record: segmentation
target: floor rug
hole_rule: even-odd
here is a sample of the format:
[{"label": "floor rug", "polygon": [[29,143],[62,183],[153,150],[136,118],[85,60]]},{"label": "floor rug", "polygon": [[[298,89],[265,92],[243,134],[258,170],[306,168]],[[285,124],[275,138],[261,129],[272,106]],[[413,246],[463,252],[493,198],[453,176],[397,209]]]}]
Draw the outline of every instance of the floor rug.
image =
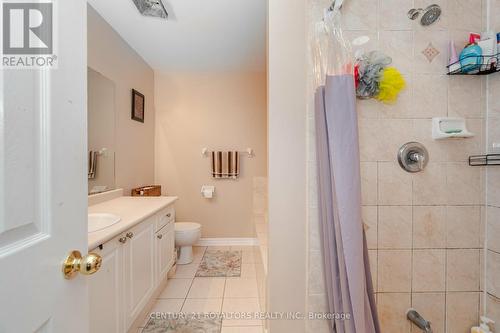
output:
[{"label": "floor rug", "polygon": [[242,252],[239,251],[206,250],[206,251],[196,273],[196,277],[241,277],[241,264]]},{"label": "floor rug", "polygon": [[181,333],[220,333],[222,324],[222,319],[218,318],[217,319],[207,318],[204,316],[191,315],[189,316],[184,316],[177,318],[167,319],[169,318],[151,318],[148,322],[146,326],[140,333],[174,333],[172,332]]}]

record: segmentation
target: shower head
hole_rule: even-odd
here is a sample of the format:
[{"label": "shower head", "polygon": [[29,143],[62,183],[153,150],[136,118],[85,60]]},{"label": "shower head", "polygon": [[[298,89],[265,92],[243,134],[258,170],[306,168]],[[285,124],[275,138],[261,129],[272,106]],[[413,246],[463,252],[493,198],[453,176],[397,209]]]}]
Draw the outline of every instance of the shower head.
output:
[{"label": "shower head", "polygon": [[147,16],[158,17],[166,19],[168,18],[168,13],[165,8],[162,2],[162,0],[133,0],[134,3],[141,14]]},{"label": "shower head", "polygon": [[421,24],[424,26],[428,26],[434,23],[440,18],[442,11],[440,6],[436,4],[432,5],[431,5],[425,9],[421,19]]},{"label": "shower head", "polygon": [[424,9],[420,8],[416,9],[417,8],[410,9],[407,14],[411,20],[415,20],[419,17],[422,12],[423,14],[421,18],[420,22],[422,26],[429,26],[436,22],[440,17],[442,13],[442,10],[440,6],[436,4],[433,4]]}]

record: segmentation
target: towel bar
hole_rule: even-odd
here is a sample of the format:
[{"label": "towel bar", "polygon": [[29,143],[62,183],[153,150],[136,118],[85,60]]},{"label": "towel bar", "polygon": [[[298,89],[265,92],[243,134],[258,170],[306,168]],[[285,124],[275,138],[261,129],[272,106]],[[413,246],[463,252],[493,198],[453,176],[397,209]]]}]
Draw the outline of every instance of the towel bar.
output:
[{"label": "towel bar", "polygon": [[[248,158],[251,158],[255,156],[254,151],[252,148],[248,148],[244,151],[238,151],[240,154],[247,155]],[[209,155],[212,151],[210,151],[206,148],[203,148],[201,152],[202,157],[208,157]]]}]

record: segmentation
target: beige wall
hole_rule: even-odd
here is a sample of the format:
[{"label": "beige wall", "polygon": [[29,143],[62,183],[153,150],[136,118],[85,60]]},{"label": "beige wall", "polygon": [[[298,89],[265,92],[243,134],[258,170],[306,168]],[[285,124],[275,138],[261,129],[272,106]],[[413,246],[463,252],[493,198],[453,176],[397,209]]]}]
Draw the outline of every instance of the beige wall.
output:
[{"label": "beige wall", "polygon": [[[404,73],[409,85],[394,106],[387,106],[372,100],[358,102],[362,179],[363,219],[369,226],[367,236],[378,307],[383,333],[409,333],[412,327],[405,317],[406,310],[413,306],[432,322],[433,332],[464,333],[477,323],[480,312],[482,241],[482,221],[484,198],[483,169],[468,167],[468,156],[483,151],[484,137],[484,79],[480,77],[445,76],[450,38],[455,39],[457,47],[464,46],[470,31],[482,31],[483,25],[481,1],[459,0],[437,2],[443,5],[443,16],[440,22],[426,29],[410,21],[405,14],[418,3],[411,0],[398,1],[349,0],[344,3],[345,30],[350,38],[363,35],[370,35],[371,41],[365,50],[382,50],[392,57],[396,67]],[[324,287],[321,274],[321,258],[319,245],[316,192],[312,191],[310,195],[309,281],[308,290],[311,309],[325,308]],[[431,137],[431,117],[457,116],[466,117],[468,128],[477,135],[470,139],[434,141]],[[430,162],[424,172],[413,174],[406,173],[399,167],[396,156],[399,146],[410,141],[420,141],[430,152]],[[422,52],[431,42],[441,53],[430,64]],[[312,105],[310,103],[310,157],[314,159],[314,127]],[[310,0],[311,7],[316,7],[316,20],[331,1]],[[310,325],[309,332],[328,332],[326,325],[315,322]],[[316,178],[316,164],[312,162],[308,177],[313,183]],[[417,7],[425,7],[433,1],[419,1]]]},{"label": "beige wall", "polygon": [[[155,119],[154,112],[154,72],[145,62],[99,15],[92,7],[88,5],[88,66],[114,82],[115,86],[116,132],[116,154],[115,158],[116,176],[116,186],[124,188],[126,196],[130,194],[130,189],[138,186],[152,184],[154,180],[154,123]],[[145,122],[143,123],[131,120],[131,90],[134,88],[145,95]]]},{"label": "beige wall", "polygon": [[[267,149],[266,144],[266,82],[265,73],[156,73],[155,80],[156,128],[155,181],[162,186],[163,194],[179,196],[179,200],[176,204],[176,221],[194,221],[202,224],[202,237],[255,237],[252,215],[253,177],[266,176]],[[244,155],[240,155],[241,173],[238,180],[215,180],[211,178],[210,157],[202,158],[201,151],[205,147],[211,150],[234,150],[245,151],[247,147],[254,148],[255,158],[248,158]],[[211,200],[203,198],[200,193],[202,185],[216,185],[216,196]]]},{"label": "beige wall", "polygon": [[[486,265],[485,297],[486,315],[494,320],[497,324],[497,331],[500,320],[500,186],[500,168],[492,166],[487,168],[487,197],[486,256]],[[493,144],[500,142],[500,100],[498,97],[500,89],[500,75],[496,74],[488,77],[488,91],[489,95],[488,104],[488,112],[487,151],[491,153],[500,153],[499,149],[492,148]],[[500,1],[491,1],[490,23],[490,27],[492,31],[500,32]]]},{"label": "beige wall", "polygon": [[[307,192],[306,173],[306,60],[307,53],[305,16],[306,10],[306,0],[270,0],[268,4],[268,38],[269,130],[269,180],[268,184],[269,210],[269,226],[268,293],[267,312],[296,312],[305,313],[306,307],[306,196]],[[305,332],[305,320],[269,320],[270,332],[277,333],[285,332],[300,333]]]}]

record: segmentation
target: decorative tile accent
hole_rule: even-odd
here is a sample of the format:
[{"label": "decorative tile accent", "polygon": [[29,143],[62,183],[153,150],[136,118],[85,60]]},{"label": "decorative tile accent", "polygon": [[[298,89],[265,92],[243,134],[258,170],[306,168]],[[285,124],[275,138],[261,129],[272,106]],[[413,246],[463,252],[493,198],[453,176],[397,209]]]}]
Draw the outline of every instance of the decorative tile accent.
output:
[{"label": "decorative tile accent", "polygon": [[172,319],[166,318],[153,318],[149,320],[146,326],[142,331],[142,333],[153,333],[190,332],[221,333],[222,318],[214,319],[208,318],[204,318],[209,316],[192,315],[178,316],[172,315]]},{"label": "decorative tile accent", "polygon": [[429,62],[430,63],[440,54],[439,50],[438,50],[434,47],[432,43],[429,43],[428,45],[422,52]]},{"label": "decorative tile accent", "polygon": [[240,251],[207,250],[196,273],[196,277],[240,277],[241,275],[242,252]]}]

